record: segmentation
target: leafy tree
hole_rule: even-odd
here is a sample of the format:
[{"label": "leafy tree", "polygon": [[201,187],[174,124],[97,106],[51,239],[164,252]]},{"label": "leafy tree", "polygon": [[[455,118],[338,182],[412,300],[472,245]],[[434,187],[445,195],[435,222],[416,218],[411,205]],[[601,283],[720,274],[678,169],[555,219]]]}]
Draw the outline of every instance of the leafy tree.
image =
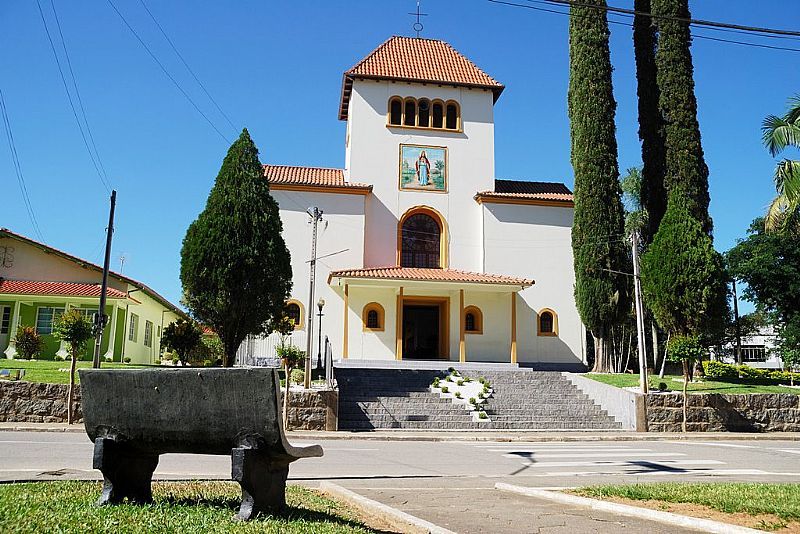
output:
[{"label": "leafy tree", "polygon": [[623,233],[623,218],[614,121],[616,106],[612,87],[608,24],[605,10],[606,0],[591,0],[585,5],[570,6],[570,76],[568,100],[571,134],[571,157],[574,174],[574,196],[575,208],[572,238],[576,281],[575,290],[576,302],[581,318],[593,336],[595,351],[594,371],[607,372],[612,370],[611,355],[608,346],[608,336],[612,327],[627,310],[627,278],[611,271],[623,271],[627,260],[626,247],[620,238]]},{"label": "leafy tree", "polygon": [[[776,188],[778,194],[769,207],[765,221],[767,230],[785,229],[791,227],[796,231],[800,229],[800,160],[783,159],[777,164],[774,174],[774,180]],[[765,118],[762,125],[763,141],[772,156],[776,156],[789,147],[800,149],[800,94],[790,99],[787,112],[781,117],[771,115]]]},{"label": "leafy tree", "polygon": [[45,344],[35,327],[27,326],[19,326],[16,332],[13,340],[17,351],[22,355],[24,359],[29,360],[39,355],[45,349]]},{"label": "leafy tree", "polygon": [[[666,209],[667,196],[664,184],[665,152],[664,122],[659,109],[659,101],[660,93],[657,82],[655,55],[657,43],[656,27],[650,15],[634,15],[633,36],[636,68],[639,124],[639,137],[642,143],[641,204],[644,211],[649,215],[642,229],[643,243],[649,243],[656,232]],[[634,0],[634,10],[639,13],[651,13],[651,0]]]},{"label": "leafy tree", "polygon": [[690,379],[690,375],[693,364],[701,362],[706,354],[706,352],[697,336],[678,335],[671,338],[667,348],[668,360],[675,362],[680,362],[682,366],[684,382],[682,391],[683,405],[682,431],[687,432],[688,398],[688,383]]},{"label": "leafy tree", "polygon": [[162,338],[162,342],[167,349],[175,352],[182,363],[186,364],[190,354],[201,342],[202,334],[202,330],[195,322],[186,320],[182,318],[179,318],[163,329]]},{"label": "leafy tree", "polygon": [[642,287],[649,307],[661,328],[674,334],[696,336],[717,332],[724,328],[725,318],[728,312],[726,275],[721,255],[714,250],[711,239],[704,231],[701,224],[690,214],[684,194],[671,194],[665,215],[653,240],[641,262]]},{"label": "leafy tree", "polygon": [[271,197],[258,156],[258,152],[246,128],[229,149],[207,201],[205,209],[188,228],[181,252],[181,277],[186,305],[197,320],[213,328],[223,343],[225,354],[224,366],[233,366],[238,347],[248,335],[258,335],[271,330],[271,324],[281,319],[283,307],[291,288],[292,273],[289,253],[282,236],[282,225],[276,201]]},{"label": "leafy tree", "polygon": [[74,416],[73,409],[73,405],[76,364],[81,352],[89,340],[93,338],[93,326],[91,321],[76,309],[71,309],[56,318],[53,325],[53,333],[56,338],[66,342],[69,346],[69,350],[71,359],[70,370],[70,379],[68,391],[67,402],[68,424],[72,424]]},{"label": "leafy tree", "polygon": [[622,192],[622,197],[625,213],[624,219],[626,235],[636,231],[641,232],[647,227],[648,221],[648,213],[645,208],[642,201],[642,190],[644,181],[642,169],[637,167],[630,167],[621,179],[620,184]]},{"label": "leafy tree", "polygon": [[669,198],[674,191],[680,191],[684,196],[689,212],[701,225],[704,232],[710,235],[712,230],[712,222],[708,212],[710,199],[708,189],[708,169],[704,159],[699,124],[697,120],[697,103],[694,91],[693,66],[690,48],[691,38],[689,24],[685,20],[690,18],[688,0],[651,0],[653,16],[657,22],[658,38],[656,57],[656,77],[658,86],[660,115],[664,118],[665,166],[663,182]]}]

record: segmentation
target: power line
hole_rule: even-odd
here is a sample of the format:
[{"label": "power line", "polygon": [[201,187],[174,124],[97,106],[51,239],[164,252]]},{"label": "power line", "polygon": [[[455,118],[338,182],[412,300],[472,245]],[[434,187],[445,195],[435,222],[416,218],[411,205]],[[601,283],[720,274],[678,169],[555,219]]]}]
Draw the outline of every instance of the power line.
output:
[{"label": "power line", "polygon": [[115,5],[112,0],[107,0],[109,4],[116,13],[142,46],[175,86],[194,108],[208,123],[227,143],[231,142],[216,126],[210,119],[198,106],[194,101],[169,72],[161,62],[125,18]]},{"label": "power line", "polygon": [[[796,52],[800,52],[800,48],[783,47],[774,45],[770,45],[730,39],[726,39],[699,34],[692,32],[692,39],[701,39],[758,48]],[[487,0],[488,2],[496,4],[509,6],[562,15],[567,16],[571,16],[569,12],[561,11],[512,2],[504,0]],[[608,20],[608,24],[622,25],[628,27],[632,27],[632,23],[615,20]],[[648,12],[643,15],[652,16]],[[759,37],[768,37],[765,35],[759,35]],[[602,6],[592,6],[600,8]],[[709,30],[715,28],[705,28]],[[541,0],[544,1],[552,1],[550,0]]]},{"label": "power line", "polygon": [[169,44],[172,49],[195,80],[209,99],[214,105],[219,112],[233,129],[234,131],[238,130],[226,113],[222,109],[206,88],[181,54],[163,28],[154,16],[144,1],[145,0],[140,0],[140,2],[159,30]]},{"label": "power line", "polygon": [[79,117],[70,91],[67,83],[66,78],[51,35],[41,5],[40,0],[36,0],[38,8],[50,46],[54,56],[62,82],[67,93],[69,103],[71,108],[85,146],[94,167],[104,187],[110,192],[111,188],[101,172],[94,155],[89,145],[85,131]]},{"label": "power line", "polygon": [[0,88],[0,111],[2,112],[3,122],[15,172],[23,199],[24,204],[33,229],[40,241],[44,241],[43,237],[30,200],[18,155],[16,149],[10,122],[2,90]]},{"label": "power line", "polygon": [[77,83],[69,54],[66,45],[57,11],[55,5],[54,0],[50,0],[51,5],[67,63],[75,92],[86,128],[87,132],[101,171],[105,179],[105,183],[110,186],[111,182],[105,169],[98,150],[91,130]]}]

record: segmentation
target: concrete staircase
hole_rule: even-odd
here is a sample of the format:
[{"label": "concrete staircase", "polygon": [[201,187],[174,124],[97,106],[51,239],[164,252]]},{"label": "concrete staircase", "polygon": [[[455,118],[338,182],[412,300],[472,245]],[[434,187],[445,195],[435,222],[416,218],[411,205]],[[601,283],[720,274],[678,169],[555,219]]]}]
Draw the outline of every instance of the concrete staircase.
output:
[{"label": "concrete staircase", "polygon": [[339,430],[404,429],[563,430],[619,430],[623,427],[559,372],[541,371],[512,367],[490,366],[471,368],[456,365],[462,375],[477,379],[482,376],[488,380],[494,391],[493,395],[484,406],[491,422],[474,422],[470,412],[461,405],[454,405],[450,399],[443,399],[428,390],[434,378],[446,376],[447,371],[440,369],[417,369],[336,367],[335,374],[339,387]]}]

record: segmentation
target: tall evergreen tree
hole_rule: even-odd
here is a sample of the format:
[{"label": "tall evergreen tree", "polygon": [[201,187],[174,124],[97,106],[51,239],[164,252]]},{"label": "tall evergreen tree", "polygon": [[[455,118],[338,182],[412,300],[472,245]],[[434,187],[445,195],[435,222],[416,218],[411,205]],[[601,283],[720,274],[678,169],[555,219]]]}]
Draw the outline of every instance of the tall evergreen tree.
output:
[{"label": "tall evergreen tree", "polygon": [[[642,230],[643,243],[647,244],[651,241],[666,210],[667,196],[664,184],[664,169],[665,165],[663,121],[659,108],[659,89],[657,83],[655,55],[657,43],[656,28],[652,17],[648,15],[634,15],[633,36],[636,68],[639,124],[639,137],[642,143],[642,179],[640,195],[642,206],[647,215],[647,221]],[[651,13],[651,0],[634,0],[634,10],[639,13]]]},{"label": "tall evergreen tree", "polygon": [[626,262],[626,247],[620,238],[623,234],[623,216],[614,123],[616,104],[613,96],[609,42],[609,33],[604,0],[587,0],[587,4],[602,8],[570,6],[570,78],[568,100],[571,134],[571,157],[574,174],[574,194],[575,208],[572,238],[576,282],[575,295],[579,314],[595,340],[595,372],[612,371],[611,354],[607,347],[609,331],[627,309],[626,277],[609,271],[622,271]]},{"label": "tall evergreen tree", "polygon": [[694,90],[693,67],[690,49],[691,39],[689,24],[678,19],[690,19],[688,0],[652,0],[652,13],[658,28],[658,43],[656,55],[656,74],[659,91],[659,108],[664,121],[665,159],[664,184],[670,198],[674,190],[680,190],[688,203],[689,213],[701,223],[704,232],[710,235],[712,230],[712,222],[709,214],[708,169],[704,159],[697,113],[697,103]]},{"label": "tall evergreen tree", "polygon": [[272,198],[258,158],[258,152],[246,128],[229,149],[207,201],[205,209],[188,228],[181,252],[181,276],[185,304],[198,321],[213,328],[220,338],[224,347],[226,366],[232,366],[239,346],[248,335],[264,333],[281,320],[285,301],[290,295],[292,273],[289,253],[282,236],[282,225],[276,201]]}]

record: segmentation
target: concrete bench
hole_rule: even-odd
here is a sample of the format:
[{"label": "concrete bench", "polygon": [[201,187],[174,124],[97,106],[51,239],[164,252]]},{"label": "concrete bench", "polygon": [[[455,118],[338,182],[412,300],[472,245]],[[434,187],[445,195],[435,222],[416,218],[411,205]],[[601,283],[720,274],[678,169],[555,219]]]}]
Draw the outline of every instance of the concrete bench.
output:
[{"label": "concrete bench", "polygon": [[281,424],[280,389],[277,370],[264,368],[173,368],[167,369],[115,370],[79,369],[85,430],[94,444],[93,466],[104,474],[104,486],[98,504],[120,503],[126,498],[132,503],[152,502],[151,480],[161,453],[183,453],[232,455],[232,479],[242,487],[242,502],[237,518],[246,520],[261,512],[278,510],[285,507],[285,487],[290,463],[301,458],[323,456],[321,446],[293,447],[287,441]]}]

